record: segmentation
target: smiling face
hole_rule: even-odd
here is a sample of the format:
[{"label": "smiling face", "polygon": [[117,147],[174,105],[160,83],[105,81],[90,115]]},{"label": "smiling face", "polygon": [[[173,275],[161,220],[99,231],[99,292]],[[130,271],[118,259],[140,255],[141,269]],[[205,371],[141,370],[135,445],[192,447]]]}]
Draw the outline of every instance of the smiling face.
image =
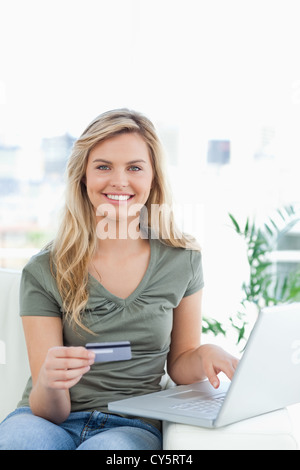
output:
[{"label": "smiling face", "polygon": [[123,133],[115,136],[95,145],[89,154],[85,177],[85,182],[88,196],[95,210],[95,214],[100,214],[99,207],[114,207],[113,212],[117,218],[122,214],[128,214],[128,209],[135,204],[144,205],[149,197],[153,176],[153,171],[150,157],[148,147],[142,137],[137,133]]}]

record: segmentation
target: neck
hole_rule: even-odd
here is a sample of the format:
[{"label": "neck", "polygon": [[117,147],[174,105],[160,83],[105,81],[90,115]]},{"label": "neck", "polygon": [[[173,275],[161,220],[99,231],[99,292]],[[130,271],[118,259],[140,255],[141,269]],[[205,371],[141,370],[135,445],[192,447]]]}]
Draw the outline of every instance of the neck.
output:
[{"label": "neck", "polygon": [[106,255],[110,255],[112,254],[117,257],[123,257],[135,253],[144,247],[149,242],[148,239],[142,238],[139,233],[138,238],[126,237],[128,238],[111,238],[99,239],[97,245],[96,256]]},{"label": "neck", "polygon": [[127,248],[135,247],[145,243],[140,243],[145,241],[145,234],[140,229],[140,224],[139,217],[126,217],[118,219],[107,217],[96,217],[96,231],[98,239],[98,248],[105,246],[114,250]]}]

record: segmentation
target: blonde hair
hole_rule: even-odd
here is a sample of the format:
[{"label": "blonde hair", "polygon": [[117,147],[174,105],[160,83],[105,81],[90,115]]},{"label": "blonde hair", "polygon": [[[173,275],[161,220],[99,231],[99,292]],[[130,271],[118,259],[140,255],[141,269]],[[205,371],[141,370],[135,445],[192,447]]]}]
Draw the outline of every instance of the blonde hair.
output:
[{"label": "blonde hair", "polygon": [[[147,210],[148,226],[152,232],[166,244],[173,247],[194,249],[199,251],[199,247],[195,240],[181,233],[175,225],[171,202],[171,197],[165,174],[164,152],[154,127],[150,120],[140,113],[125,109],[120,109],[106,112],[94,119],[75,143],[67,165],[66,199],[61,222],[57,235],[51,246],[51,266],[63,303],[63,307],[67,318],[73,323],[90,332],[82,323],[80,317],[88,299],[88,266],[95,252],[97,244],[95,211],[89,199],[85,185],[83,181],[86,171],[88,156],[91,149],[98,143],[122,133],[138,133],[144,140],[148,146],[153,169],[154,177],[150,194],[145,206]],[[158,217],[153,217],[152,207],[162,208],[159,212]]]}]

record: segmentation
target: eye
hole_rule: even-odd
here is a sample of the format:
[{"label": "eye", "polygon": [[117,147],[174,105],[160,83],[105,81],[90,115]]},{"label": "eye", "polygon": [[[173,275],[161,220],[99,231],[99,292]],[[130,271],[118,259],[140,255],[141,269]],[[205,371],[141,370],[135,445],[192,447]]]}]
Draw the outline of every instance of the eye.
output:
[{"label": "eye", "polygon": [[96,168],[100,170],[105,170],[103,171],[108,170],[109,170],[109,167],[106,165],[100,165],[96,167]]},{"label": "eye", "polygon": [[134,165],[130,167],[129,170],[132,171],[139,171],[142,169],[139,167]]}]

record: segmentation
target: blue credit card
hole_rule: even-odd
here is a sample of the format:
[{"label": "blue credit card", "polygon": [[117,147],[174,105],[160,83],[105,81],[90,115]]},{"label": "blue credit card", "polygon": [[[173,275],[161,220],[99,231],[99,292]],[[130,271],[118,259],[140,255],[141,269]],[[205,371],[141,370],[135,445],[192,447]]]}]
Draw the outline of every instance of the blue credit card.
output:
[{"label": "blue credit card", "polygon": [[96,356],[95,357],[95,362],[108,362],[117,361],[130,360],[132,356],[131,355],[131,346],[129,341],[122,341],[120,342],[114,342],[92,343],[87,343],[85,347],[89,350],[94,352]]}]

